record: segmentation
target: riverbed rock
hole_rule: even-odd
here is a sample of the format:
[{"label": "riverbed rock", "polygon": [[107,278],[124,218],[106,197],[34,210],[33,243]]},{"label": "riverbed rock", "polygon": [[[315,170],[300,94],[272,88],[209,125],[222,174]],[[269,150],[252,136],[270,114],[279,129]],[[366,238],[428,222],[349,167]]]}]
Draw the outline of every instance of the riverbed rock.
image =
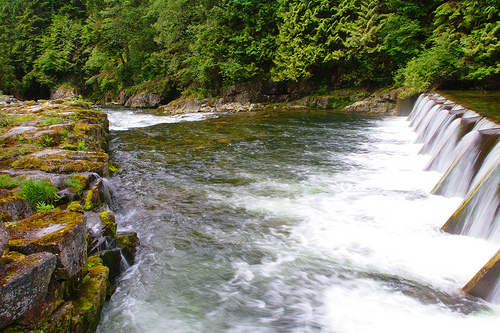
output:
[{"label": "riverbed rock", "polygon": [[8,325],[35,307],[38,303],[44,299],[47,293],[50,280],[56,266],[57,259],[54,254],[43,252],[45,253],[36,253],[7,265],[7,277],[0,281],[0,329]]},{"label": "riverbed rock", "polygon": [[27,219],[13,223],[7,227],[11,237],[9,244],[9,249],[25,254],[31,254],[39,252],[49,252],[57,255],[58,260],[55,275],[56,279],[69,279],[81,269],[86,262],[87,246],[86,238],[87,236],[87,230],[83,221],[83,214],[72,212],[64,212],[52,210],[38,213]]}]

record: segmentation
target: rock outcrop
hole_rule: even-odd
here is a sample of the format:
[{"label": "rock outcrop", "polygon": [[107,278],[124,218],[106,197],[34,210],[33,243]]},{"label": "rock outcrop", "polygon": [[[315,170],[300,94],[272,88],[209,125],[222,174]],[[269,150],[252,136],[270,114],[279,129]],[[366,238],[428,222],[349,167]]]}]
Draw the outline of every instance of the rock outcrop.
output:
[{"label": "rock outcrop", "polygon": [[395,91],[377,93],[363,100],[354,103],[344,108],[344,110],[349,112],[368,113],[373,113],[395,115],[397,114],[397,101],[398,103],[397,91],[393,90]]},{"label": "rock outcrop", "polygon": [[10,224],[7,228],[10,234],[9,249],[28,255],[40,252],[48,252],[57,255],[57,268],[54,274],[56,279],[69,279],[75,275],[86,263],[87,248],[87,232],[86,227],[83,221],[83,214],[72,212],[64,212],[52,210],[38,213],[27,219]]},{"label": "rock outcrop", "polygon": [[155,108],[159,106],[162,99],[160,94],[150,93],[144,93],[144,92],[133,96],[127,99],[125,103],[126,106],[133,107],[146,107]]},{"label": "rock outcrop", "polygon": [[32,309],[40,302],[44,299],[47,293],[50,280],[56,266],[57,258],[54,254],[48,253],[36,253],[13,262],[7,265],[7,270],[6,277],[0,281],[0,293],[1,297],[0,318],[0,328],[7,326]]},{"label": "rock outcrop", "polygon": [[[58,100],[54,101],[22,102],[12,100],[8,105],[0,104],[0,114],[5,120],[0,127],[0,178],[0,331],[15,332],[93,332],[97,327],[102,307],[105,301],[110,281],[110,269],[103,264],[102,258],[109,258],[108,251],[120,255],[119,260],[115,257],[106,263],[113,269],[113,282],[121,272],[120,260],[127,260],[132,264],[138,240],[135,234],[126,238],[116,235],[117,224],[110,209],[111,197],[103,178],[109,174],[109,158],[107,153],[108,123],[106,115],[91,109],[87,103]],[[99,232],[94,232],[94,227],[87,216],[96,216],[99,224]]]}]

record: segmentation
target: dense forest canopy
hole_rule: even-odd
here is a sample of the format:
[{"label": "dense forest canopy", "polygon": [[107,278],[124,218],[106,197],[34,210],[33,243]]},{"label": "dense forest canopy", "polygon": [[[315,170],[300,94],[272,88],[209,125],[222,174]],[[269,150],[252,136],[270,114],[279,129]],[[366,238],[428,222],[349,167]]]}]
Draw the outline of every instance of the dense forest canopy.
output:
[{"label": "dense forest canopy", "polygon": [[239,82],[272,80],[288,82],[307,81],[318,87],[337,87],[364,84],[381,86],[392,85],[403,87],[409,94],[439,87],[498,88],[500,80],[500,0],[439,1],[435,0],[275,0],[0,0],[0,91],[24,98],[42,98],[59,86],[66,85],[76,88],[86,97],[101,101],[106,96],[116,96],[122,91],[146,91],[155,92],[182,91],[190,87],[212,90]]}]

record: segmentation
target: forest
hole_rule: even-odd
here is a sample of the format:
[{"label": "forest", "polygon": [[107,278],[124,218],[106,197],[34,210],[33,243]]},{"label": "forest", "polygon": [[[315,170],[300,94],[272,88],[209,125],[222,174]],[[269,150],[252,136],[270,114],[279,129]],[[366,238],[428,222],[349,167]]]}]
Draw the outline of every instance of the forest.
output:
[{"label": "forest", "polygon": [[500,88],[500,0],[439,1],[435,0],[274,0],[0,0],[0,92],[22,98],[47,98],[50,92],[63,84],[77,89],[86,98],[97,101],[124,91],[131,93],[144,91],[175,95],[190,89],[215,93],[222,87],[243,82],[273,81],[280,82],[307,82],[319,92],[323,90],[364,85],[372,87],[400,87],[407,95],[438,88],[495,89]]}]

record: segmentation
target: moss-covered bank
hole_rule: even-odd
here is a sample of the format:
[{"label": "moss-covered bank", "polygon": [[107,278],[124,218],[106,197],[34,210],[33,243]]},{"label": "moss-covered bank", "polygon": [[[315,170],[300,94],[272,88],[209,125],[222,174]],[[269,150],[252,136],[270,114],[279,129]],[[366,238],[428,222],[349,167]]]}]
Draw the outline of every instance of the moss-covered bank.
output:
[{"label": "moss-covered bank", "polygon": [[[108,259],[107,252],[126,253],[126,260],[133,261],[138,241],[136,234],[116,235],[117,225],[109,206],[109,190],[105,187],[102,177],[109,176],[108,135],[108,123],[106,115],[93,109],[85,102],[68,100],[19,102],[12,99],[7,103],[0,103],[0,205],[2,219],[0,226],[0,332],[94,332],[98,324],[101,310],[108,294],[111,276],[115,279],[120,270],[114,266],[107,267],[101,258]],[[110,248],[101,244],[117,244]]]}]

